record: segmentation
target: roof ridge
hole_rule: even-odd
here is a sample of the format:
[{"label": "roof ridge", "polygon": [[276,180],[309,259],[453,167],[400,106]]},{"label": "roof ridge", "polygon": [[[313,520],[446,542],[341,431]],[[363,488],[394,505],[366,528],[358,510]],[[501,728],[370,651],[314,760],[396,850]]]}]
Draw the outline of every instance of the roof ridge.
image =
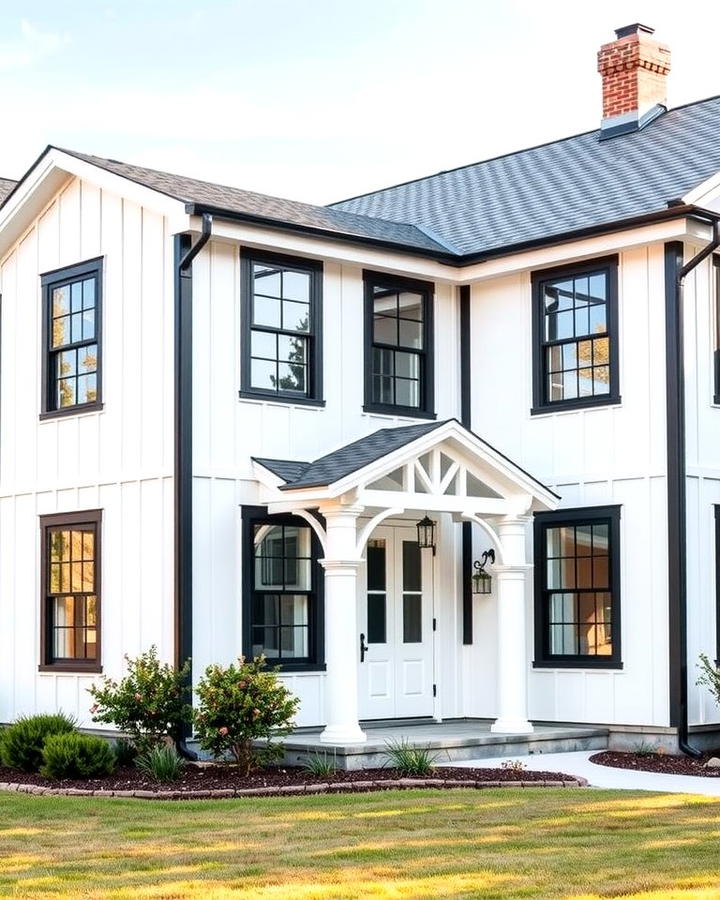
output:
[{"label": "roof ridge", "polygon": [[[533,151],[600,132],[600,128],[595,128],[518,149],[457,166],[430,174],[362,193],[327,204],[331,209],[343,204],[389,191],[412,184],[417,183],[460,171]],[[667,108],[663,115],[657,116],[657,121],[663,118],[668,114],[689,107],[720,99],[720,93],[700,100],[693,101],[671,108]]]}]

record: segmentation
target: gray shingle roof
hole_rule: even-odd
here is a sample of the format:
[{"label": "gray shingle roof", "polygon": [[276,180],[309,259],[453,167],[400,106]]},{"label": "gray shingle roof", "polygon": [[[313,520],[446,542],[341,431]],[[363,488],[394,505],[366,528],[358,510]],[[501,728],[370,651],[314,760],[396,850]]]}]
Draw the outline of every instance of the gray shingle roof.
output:
[{"label": "gray shingle roof", "polygon": [[720,96],[670,110],[638,132],[601,141],[597,130],[438,174],[333,204],[332,208],[425,226],[464,254],[487,253],[507,247],[659,211],[720,170]]},{"label": "gray shingle roof", "polygon": [[17,184],[17,182],[13,180],[2,178],[0,178],[0,205],[10,193],[14,189]]},{"label": "gray shingle roof", "polygon": [[288,200],[155,170],[61,148],[57,148],[74,157],[162,193],[184,203],[221,210],[231,215],[253,217],[271,222],[294,225],[359,238],[393,243],[426,251],[447,252],[446,246],[424,233],[421,227],[359,215],[355,213]]},{"label": "gray shingle roof", "polygon": [[[391,428],[381,429],[318,459],[310,464],[268,459],[253,458],[258,462],[287,481],[280,489],[285,490],[329,485],[400,448],[445,424],[445,421],[434,422]],[[294,474],[292,466],[298,467],[298,474]]]}]

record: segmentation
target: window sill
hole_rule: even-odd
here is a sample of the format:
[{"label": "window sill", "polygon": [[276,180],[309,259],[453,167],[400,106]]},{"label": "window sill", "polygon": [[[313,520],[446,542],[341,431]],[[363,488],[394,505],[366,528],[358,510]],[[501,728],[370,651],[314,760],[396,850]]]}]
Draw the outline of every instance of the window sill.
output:
[{"label": "window sill", "polygon": [[101,401],[100,403],[86,404],[69,407],[58,410],[52,410],[40,413],[39,420],[43,421],[75,415],[79,415],[87,413],[98,412],[104,409],[104,405]]},{"label": "window sill", "polygon": [[623,663],[620,661],[595,661],[584,658],[582,659],[573,659],[544,661],[533,661],[532,665],[534,669],[553,669],[564,670],[568,669],[596,671],[599,670],[623,670]]},{"label": "window sill", "polygon": [[77,674],[97,674],[102,673],[103,669],[102,665],[93,663],[86,665],[75,663],[56,663],[54,664],[42,664],[38,666],[38,671],[42,673]]},{"label": "window sill", "polygon": [[579,400],[558,401],[557,403],[541,406],[533,406],[530,410],[531,416],[550,415],[560,412],[574,412],[593,409],[611,407],[620,407],[623,399],[619,396],[604,397],[600,400],[587,400],[583,398]]},{"label": "window sill", "polygon": [[266,394],[258,392],[243,390],[238,390],[238,396],[240,400],[250,400],[258,402],[267,402],[275,404],[290,406],[294,406],[325,407],[326,401],[312,398],[308,398],[271,394]]},{"label": "window sill", "polygon": [[383,405],[379,404],[365,404],[363,407],[363,412],[371,414],[378,414],[393,417],[433,420],[437,419],[436,413],[429,412],[419,409],[411,407]]},{"label": "window sill", "polygon": [[286,664],[268,659],[267,664],[269,668],[279,667],[279,674],[312,673],[316,673],[325,672],[327,668],[325,664],[308,663]]}]

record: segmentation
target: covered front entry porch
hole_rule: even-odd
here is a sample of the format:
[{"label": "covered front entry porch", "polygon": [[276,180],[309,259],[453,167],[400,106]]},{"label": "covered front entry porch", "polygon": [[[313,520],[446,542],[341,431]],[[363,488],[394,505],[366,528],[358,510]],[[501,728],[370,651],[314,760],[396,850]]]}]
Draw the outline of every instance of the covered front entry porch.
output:
[{"label": "covered front entry porch", "polygon": [[[304,519],[316,533],[322,548],[325,589],[325,658],[327,670],[324,688],[325,726],[318,740],[337,748],[368,743],[368,732],[359,725],[362,718],[442,716],[430,697],[438,664],[433,602],[460,603],[463,579],[470,579],[471,571],[460,571],[452,583],[440,583],[432,549],[418,550],[414,521],[425,516],[444,519],[446,528],[458,528],[461,522],[475,523],[494,550],[497,614],[496,718],[489,727],[492,734],[532,734],[527,707],[526,611],[529,605],[528,527],[534,510],[555,508],[560,498],[458,422],[450,421],[384,429],[343,447],[311,463],[284,460],[254,459],[255,475],[260,485],[260,498],[270,514],[293,515]],[[367,656],[371,656],[376,680],[385,676],[393,691],[369,691]],[[459,555],[449,565],[461,569]]]}]

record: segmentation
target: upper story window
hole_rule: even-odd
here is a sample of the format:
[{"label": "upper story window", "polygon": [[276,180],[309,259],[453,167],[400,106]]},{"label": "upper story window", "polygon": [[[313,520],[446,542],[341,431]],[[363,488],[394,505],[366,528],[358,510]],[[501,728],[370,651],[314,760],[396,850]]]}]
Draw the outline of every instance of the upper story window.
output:
[{"label": "upper story window", "polygon": [[248,656],[264,655],[272,663],[295,668],[319,667],[322,661],[323,637],[322,580],[317,563],[319,552],[317,539],[309,525],[304,520],[287,516],[269,516],[264,508],[243,507],[245,584],[244,595],[245,651]]},{"label": "upper story window", "polygon": [[101,408],[101,319],[102,259],[92,261],[52,272],[42,276],[43,312],[43,373],[42,416],[53,416]]},{"label": "upper story window", "polygon": [[242,395],[297,402],[322,403],[322,343],[321,338],[322,316],[322,264],[298,258],[263,254],[243,250],[242,259],[243,278],[242,327],[243,336]]},{"label": "upper story window", "polygon": [[570,509],[535,515],[535,595],[536,665],[620,668],[620,506]]},{"label": "upper story window", "polygon": [[542,271],[533,274],[533,297],[534,369],[533,412],[608,404],[619,402],[617,303],[617,256],[577,266]]},{"label": "upper story window", "polygon": [[43,587],[41,614],[41,668],[99,671],[100,659],[100,538],[101,510],[46,516],[41,517],[42,546],[41,553],[41,575]]},{"label": "upper story window", "polygon": [[409,416],[434,416],[432,325],[433,311],[433,285],[368,271],[364,272],[366,313],[365,409]]}]

